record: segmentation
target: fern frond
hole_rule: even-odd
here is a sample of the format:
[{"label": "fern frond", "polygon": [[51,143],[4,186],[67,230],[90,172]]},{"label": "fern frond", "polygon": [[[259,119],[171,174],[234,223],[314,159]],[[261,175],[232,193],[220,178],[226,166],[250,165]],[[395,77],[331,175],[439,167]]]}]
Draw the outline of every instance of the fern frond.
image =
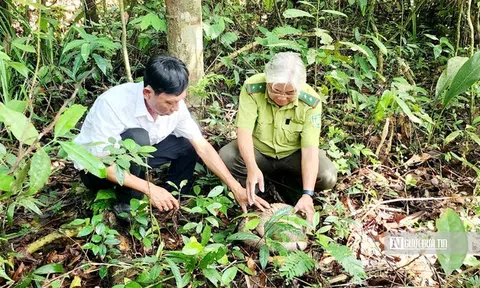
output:
[{"label": "fern frond", "polygon": [[366,274],[364,270],[361,262],[357,259],[354,256],[350,249],[346,246],[335,243],[329,243],[325,248],[342,266],[346,272],[353,276],[353,282],[359,282],[361,279],[366,277]]},{"label": "fern frond", "polygon": [[289,254],[285,259],[283,265],[279,268],[280,275],[290,280],[295,277],[299,277],[311,271],[315,266],[315,262],[313,258],[309,255],[302,251],[296,251]]}]

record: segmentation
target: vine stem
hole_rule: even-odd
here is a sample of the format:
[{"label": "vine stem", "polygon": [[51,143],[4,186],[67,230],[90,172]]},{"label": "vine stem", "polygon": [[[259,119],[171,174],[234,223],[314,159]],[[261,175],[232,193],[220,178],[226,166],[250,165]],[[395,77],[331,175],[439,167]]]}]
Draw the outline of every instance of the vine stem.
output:
[{"label": "vine stem", "polygon": [[127,76],[127,80],[130,82],[134,82],[132,77],[130,64],[129,60],[127,47],[126,32],[126,25],[125,12],[123,0],[119,0],[119,2],[122,26],[122,49],[124,60],[125,68]]}]

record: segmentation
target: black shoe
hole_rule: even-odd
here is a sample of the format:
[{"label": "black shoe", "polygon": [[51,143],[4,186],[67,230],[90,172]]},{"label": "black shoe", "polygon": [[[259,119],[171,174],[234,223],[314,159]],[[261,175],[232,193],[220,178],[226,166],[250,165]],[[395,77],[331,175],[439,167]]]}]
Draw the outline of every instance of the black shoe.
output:
[{"label": "black shoe", "polygon": [[129,205],[125,203],[116,203],[118,204],[114,204],[112,210],[116,217],[122,220],[128,221],[130,220],[131,212],[130,214],[131,210],[130,205]]}]

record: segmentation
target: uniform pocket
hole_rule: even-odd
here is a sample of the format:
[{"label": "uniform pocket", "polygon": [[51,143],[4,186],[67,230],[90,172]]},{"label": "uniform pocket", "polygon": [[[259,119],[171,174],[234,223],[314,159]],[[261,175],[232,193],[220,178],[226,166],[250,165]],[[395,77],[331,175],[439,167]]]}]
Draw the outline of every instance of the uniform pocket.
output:
[{"label": "uniform pocket", "polygon": [[284,124],[283,127],[285,138],[289,144],[295,144],[300,143],[300,133],[302,132],[303,128],[303,124],[294,122],[290,122],[289,124]]},{"label": "uniform pocket", "polygon": [[254,131],[254,137],[255,135],[257,139],[262,140],[271,139],[273,136],[273,122],[263,121],[257,121]]}]

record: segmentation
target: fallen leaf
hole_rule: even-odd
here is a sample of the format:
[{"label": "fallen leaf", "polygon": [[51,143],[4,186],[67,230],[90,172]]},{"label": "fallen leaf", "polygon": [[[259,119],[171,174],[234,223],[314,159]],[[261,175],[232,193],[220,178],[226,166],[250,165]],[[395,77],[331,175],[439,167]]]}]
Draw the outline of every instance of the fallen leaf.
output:
[{"label": "fallen leaf", "polygon": [[77,287],[82,287],[81,284],[81,278],[79,276],[75,276],[72,282],[71,283],[70,288]]},{"label": "fallen leaf", "polygon": [[256,274],[256,268],[257,266],[255,262],[251,257],[247,257],[247,266],[254,274],[255,276]]},{"label": "fallen leaf", "polygon": [[413,155],[410,159],[405,162],[404,165],[409,166],[415,165],[416,164],[420,164],[430,159],[431,159],[432,156],[431,155],[426,153],[421,153],[423,154],[417,154]]}]

